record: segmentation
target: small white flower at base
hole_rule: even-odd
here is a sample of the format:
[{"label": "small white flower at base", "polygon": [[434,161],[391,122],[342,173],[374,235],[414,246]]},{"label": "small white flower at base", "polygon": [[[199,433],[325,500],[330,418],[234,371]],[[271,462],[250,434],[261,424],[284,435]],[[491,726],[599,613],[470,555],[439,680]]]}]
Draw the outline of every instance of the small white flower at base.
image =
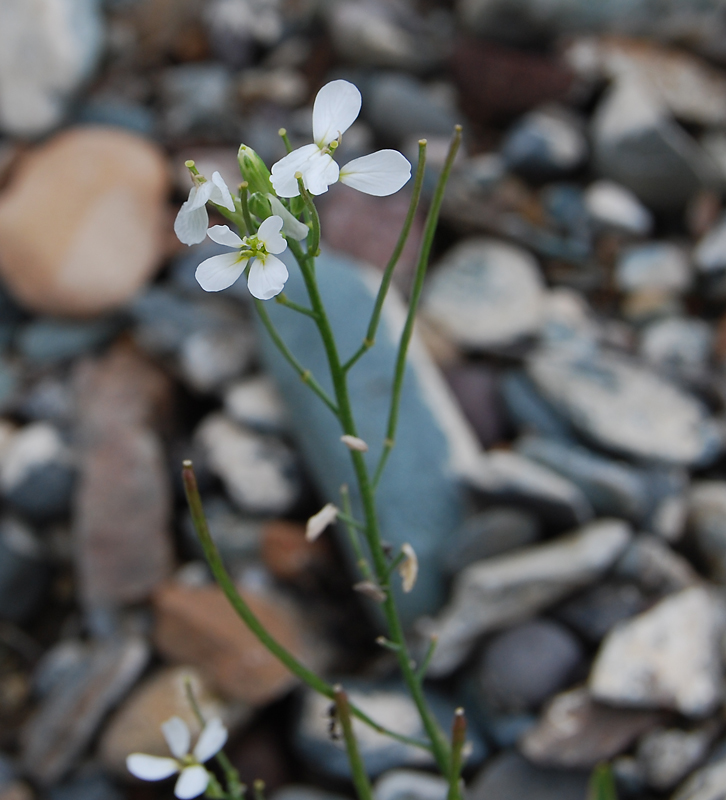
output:
[{"label": "small white flower at base", "polygon": [[181,242],[188,245],[201,243],[205,238],[209,221],[206,204],[210,201],[231,211],[235,211],[234,201],[228,188],[219,172],[214,172],[211,181],[196,179],[191,189],[187,200],[181,207],[174,222],[174,231]]},{"label": "small white flower at base", "polygon": [[413,589],[418,575],[418,561],[415,552],[410,544],[406,543],[402,545],[401,551],[404,557],[398,568],[399,573],[402,578],[402,587],[404,592],[407,593]]},{"label": "small white flower at base", "polygon": [[219,752],[226,742],[228,735],[227,730],[219,718],[213,718],[205,725],[192,752],[190,754],[191,736],[188,726],[182,719],[175,716],[163,723],[161,728],[173,758],[161,757],[139,753],[133,753],[127,757],[126,764],[128,769],[135,777],[149,781],[158,781],[179,773],[174,790],[175,796],[181,800],[189,800],[204,793],[209,783],[209,775],[203,764]]},{"label": "small white flower at base", "polygon": [[341,436],[340,439],[350,450],[361,452],[367,452],[369,448],[366,442],[362,439],[358,437],[346,434]]},{"label": "small white flower at base", "polygon": [[306,525],[306,532],[305,537],[308,542],[312,542],[316,540],[329,525],[337,519],[339,510],[333,503],[328,503],[318,512],[309,518]]},{"label": "small white flower at base", "polygon": [[395,193],[411,178],[411,165],[402,154],[394,150],[383,150],[358,158],[339,168],[333,158],[333,154],[340,142],[342,135],[359,116],[361,105],[361,96],[357,87],[345,80],[335,80],[323,86],[316,96],[313,109],[313,143],[296,149],[274,164],[271,170],[271,181],[276,193],[281,197],[295,197],[299,195],[299,187],[295,175],[300,173],[305,187],[313,196],[325,193],[330,185],[339,181],[365,193],[377,196],[385,196]]},{"label": "small white flower at base", "polygon": [[248,287],[251,294],[257,299],[268,300],[281,292],[289,275],[285,264],[274,256],[286,250],[287,243],[280,233],[284,222],[279,216],[273,215],[264,220],[260,225],[256,234],[241,238],[226,226],[213,226],[207,232],[210,238],[217,243],[233,248],[238,252],[221,254],[205,260],[198,266],[195,275],[197,281],[205,291],[215,292],[228,288],[242,275],[249,261],[248,280]]}]

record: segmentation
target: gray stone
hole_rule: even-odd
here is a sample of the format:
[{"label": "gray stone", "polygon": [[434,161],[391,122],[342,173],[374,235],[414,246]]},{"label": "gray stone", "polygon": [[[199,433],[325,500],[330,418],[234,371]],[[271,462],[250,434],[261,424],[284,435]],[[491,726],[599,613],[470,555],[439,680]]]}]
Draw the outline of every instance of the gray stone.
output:
[{"label": "gray stone", "polygon": [[193,389],[202,392],[209,392],[222,389],[229,383],[249,370],[256,353],[255,343],[251,331],[244,326],[240,325],[227,330],[199,330],[186,337],[182,343],[179,353],[179,365],[183,377]]},{"label": "gray stone", "polygon": [[50,577],[50,570],[47,555],[42,545],[31,529],[13,518],[5,517],[0,522],[0,617],[14,622],[21,622],[28,618],[37,608],[47,589]]},{"label": "gray stone", "polygon": [[545,180],[560,177],[574,171],[586,160],[588,153],[588,146],[583,127],[573,115],[558,108],[545,108],[527,114],[520,118],[506,136],[501,147],[501,152],[508,169],[534,180]]},{"label": "gray stone", "polygon": [[544,322],[541,332],[542,341],[552,345],[571,347],[583,351],[591,351],[602,336],[599,325],[593,321],[593,312],[584,296],[574,290],[563,287],[559,287],[546,292],[544,308]]},{"label": "gray stone", "polygon": [[662,728],[650,732],[640,739],[637,750],[637,760],[643,775],[649,786],[659,791],[670,790],[704,760],[717,732],[717,725],[707,725],[690,731],[674,728],[670,729]]},{"label": "gray stone", "polygon": [[516,246],[494,239],[477,238],[464,241],[448,252],[429,277],[422,300],[422,313],[462,347],[478,350],[509,345],[538,331],[541,325],[543,309],[543,282],[536,260],[526,251]]},{"label": "gray stone", "polygon": [[585,771],[545,769],[531,764],[516,752],[503,752],[490,761],[467,788],[467,797],[471,800],[544,800],[586,800],[589,774]]},{"label": "gray stone", "polygon": [[430,773],[399,769],[390,771],[382,775],[376,782],[374,788],[374,800],[446,800],[448,792],[448,783],[444,778]]},{"label": "gray stone", "polygon": [[530,621],[509,629],[495,636],[486,646],[477,668],[477,685],[488,707],[511,712],[519,712],[536,709],[549,697],[566,686],[584,667],[585,654],[578,640],[564,626],[553,621],[543,619]]},{"label": "gray stone", "polygon": [[150,656],[150,649],[144,641],[138,638],[130,637],[99,642],[91,648],[86,659],[51,691],[25,725],[22,735],[22,761],[26,772],[44,786],[54,784],[69,771],[83,754],[109,710],[125,695],[142,674]]},{"label": "gray stone", "polygon": [[726,782],[726,758],[722,757],[694,772],[677,790],[672,796],[672,800],[720,800],[723,796],[724,786]]},{"label": "gray stone", "polygon": [[632,456],[686,466],[704,464],[714,459],[722,449],[722,434],[701,403],[675,386],[639,365],[621,356],[600,351],[587,357],[552,348],[538,351],[527,361],[528,373],[548,400],[568,416],[572,423],[586,435],[604,447]]},{"label": "gray stone", "polygon": [[702,187],[714,182],[718,170],[696,141],[674,122],[653,92],[636,79],[624,77],[612,85],[599,105],[593,118],[592,132],[595,161],[600,174],[629,188],[649,207],[661,210],[678,210]]},{"label": "gray stone", "polygon": [[634,616],[647,608],[647,601],[642,591],[634,584],[607,581],[590,588],[568,600],[557,609],[557,616],[589,642],[598,643],[617,623]]},{"label": "gray stone", "polygon": [[678,293],[684,292],[690,285],[692,278],[688,259],[683,249],[676,245],[666,242],[652,242],[645,244],[633,246],[626,249],[618,256],[615,277],[618,288],[622,291],[629,292],[645,289],[655,289]]},{"label": "gray stone", "polygon": [[[329,716],[330,700],[308,688],[303,696],[300,716],[295,733],[295,744],[301,756],[317,770],[338,778],[349,778],[350,769],[343,738],[331,738],[329,730]],[[406,690],[397,684],[384,684],[347,679],[342,684],[351,702],[381,724],[409,737],[425,739],[425,732],[416,706]],[[434,766],[434,761],[429,751],[395,741],[353,718],[353,727],[360,753],[369,775],[374,778],[390,769]],[[449,727],[455,708],[451,702],[435,694],[426,692],[432,712],[443,727]],[[485,756],[486,746],[473,728],[469,727],[468,740],[472,745],[468,763],[477,763]]]},{"label": "gray stone", "polygon": [[332,793],[310,786],[297,785],[291,784],[284,787],[272,793],[271,800],[350,800],[347,796]]},{"label": "gray stone", "polygon": [[545,400],[525,373],[521,371],[509,371],[505,376],[502,382],[502,398],[505,404],[509,415],[520,430],[527,432],[533,432],[559,440],[569,440],[574,438],[572,427],[564,416],[557,412],[553,406]]},{"label": "gray stone", "polygon": [[547,705],[537,726],[527,731],[520,742],[520,749],[527,758],[539,765],[572,769],[590,769],[627,749],[640,735],[656,726],[662,716],[656,712],[612,708],[593,702],[586,688],[578,688],[558,695]]},{"label": "gray stone", "polygon": [[122,323],[118,318],[108,317],[87,321],[54,320],[41,317],[23,326],[17,338],[17,346],[21,354],[32,364],[46,365],[64,361],[94,352],[107,343],[118,333]]},{"label": "gray stone", "polygon": [[598,520],[568,536],[514,553],[475,563],[461,572],[455,582],[451,601],[436,620],[423,620],[421,626],[424,632],[438,634],[439,643],[431,663],[429,675],[438,676],[451,672],[464,660],[479,637],[488,632],[524,620],[591,582],[611,566],[627,545],[631,536],[628,524],[618,520]]},{"label": "gray stone", "polygon": [[715,273],[720,273],[726,270],[726,215],[719,220],[719,221],[698,243],[693,254],[695,264],[700,272],[707,275]]},{"label": "gray stone", "polygon": [[706,369],[711,352],[714,336],[710,325],[703,319],[671,317],[648,324],[642,331],[639,351],[644,360],[665,372],[681,373],[685,376],[699,372]]},{"label": "gray stone", "polygon": [[[401,614],[408,625],[420,614],[437,610],[443,600],[443,558],[451,534],[461,523],[463,516],[463,490],[458,476],[467,469],[478,451],[475,434],[471,431],[427,354],[414,338],[409,354],[409,369],[404,379],[396,443],[376,494],[382,537],[396,548],[408,541],[414,548],[420,565],[416,591],[399,595]],[[339,440],[340,432],[329,410],[309,391],[301,391],[300,379],[274,347],[265,334],[261,339],[265,358],[289,409],[294,431],[310,473],[320,491],[321,499],[337,503],[341,484],[349,484],[356,513],[361,513],[349,453]],[[405,315],[397,296],[389,292],[375,347],[349,372],[349,391],[360,437],[368,443],[367,463],[372,470],[380,454],[389,410],[389,388],[394,370],[398,339]],[[362,343],[381,276],[346,259],[323,253],[316,266],[320,289],[343,358],[349,357]],[[283,339],[323,387],[332,394],[325,355],[315,328],[309,320],[271,303],[267,309]],[[295,302],[306,301],[299,269],[293,268],[284,292]],[[348,553],[354,565],[354,553]]]},{"label": "gray stone", "polygon": [[35,522],[46,522],[67,513],[70,508],[76,475],[73,453],[63,441],[56,428],[46,422],[37,422],[26,426],[13,436],[0,457],[0,487],[7,502],[16,510]]},{"label": "gray stone", "polygon": [[499,555],[508,551],[532,544],[540,537],[540,525],[536,516],[524,510],[502,506],[493,506],[471,517],[455,532],[444,556],[446,567],[453,575],[473,562]]},{"label": "gray stone", "polygon": [[607,180],[598,180],[591,184],[586,191],[584,200],[587,210],[592,220],[600,226],[609,229],[613,229],[635,235],[645,235],[649,233],[653,225],[652,215],[631,191],[619,183]]},{"label": "gray stone", "polygon": [[291,509],[299,498],[301,488],[300,479],[294,454],[282,441],[274,437],[261,435],[237,425],[221,413],[213,413],[201,422],[194,436],[207,464],[222,480],[230,497],[241,510],[253,514],[283,515]]},{"label": "gray stone", "polygon": [[66,680],[82,665],[88,654],[88,645],[77,639],[62,639],[45,652],[34,668],[32,679],[35,696],[42,698],[48,695],[57,685]]},{"label": "gray stone", "polygon": [[80,774],[70,780],[53,787],[48,792],[48,800],[125,800],[125,792],[98,769]]},{"label": "gray stone", "polygon": [[[249,560],[259,556],[262,533],[262,523],[258,520],[243,517],[222,497],[204,497],[204,508],[210,533],[224,560]],[[183,523],[183,532],[190,549],[195,556],[203,558],[203,551],[194,528],[190,515],[185,515]]]},{"label": "gray stone", "polygon": [[74,399],[68,381],[52,375],[44,376],[25,392],[19,404],[19,410],[22,415],[32,421],[38,421],[42,420],[68,424],[72,418],[74,409]]},{"label": "gray stone", "polygon": [[646,593],[660,595],[670,594],[697,585],[702,580],[687,560],[670,548],[668,544],[657,536],[641,534],[632,541],[616,565],[612,575],[617,578],[635,581]]},{"label": "gray stone", "polygon": [[699,550],[705,558],[709,568],[709,574],[720,583],[726,583],[726,481],[717,481],[700,481],[693,484],[688,501],[689,515],[688,513],[689,526],[692,531]]},{"label": "gray stone", "polygon": [[171,136],[177,137],[194,133],[210,133],[217,138],[224,137],[224,131],[231,133],[233,128],[232,118],[235,108],[232,77],[222,64],[209,62],[183,64],[168,68],[160,75],[160,88],[164,109],[162,123],[166,132]]},{"label": "gray stone", "polygon": [[98,0],[6,0],[0,10],[0,129],[15,136],[36,136],[44,134],[61,121],[68,98],[92,72],[101,53],[103,35],[102,22]]},{"label": "gray stone", "polygon": [[647,611],[632,619],[619,624],[606,637],[593,665],[589,685],[594,698],[610,704],[632,707],[673,709],[687,716],[702,717],[713,711],[723,698],[720,651],[720,640],[723,630],[723,609],[720,602],[703,587],[694,587],[669,596]]},{"label": "gray stone", "polygon": [[228,416],[237,423],[260,432],[280,434],[286,432],[289,426],[287,410],[272,379],[265,375],[258,375],[234,383],[228,387],[224,394],[224,407]]}]

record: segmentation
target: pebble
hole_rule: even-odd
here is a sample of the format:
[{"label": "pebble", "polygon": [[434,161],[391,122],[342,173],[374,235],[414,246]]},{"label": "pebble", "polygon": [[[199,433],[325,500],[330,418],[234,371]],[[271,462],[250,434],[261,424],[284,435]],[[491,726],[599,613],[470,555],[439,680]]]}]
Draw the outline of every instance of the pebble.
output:
[{"label": "pebble", "polygon": [[41,542],[32,530],[23,523],[11,517],[3,517],[0,521],[0,618],[16,622],[25,621],[35,612],[47,590],[50,577],[50,568],[46,551]]},{"label": "pebble", "polygon": [[269,376],[260,374],[233,383],[224,391],[224,412],[235,422],[250,429],[263,433],[281,434],[287,431],[289,425],[287,408],[275,384]]},{"label": "pebble", "polygon": [[697,585],[701,581],[700,577],[685,558],[671,549],[668,544],[657,536],[646,534],[639,534],[630,544],[613,570],[614,577],[626,580],[634,580],[646,593],[660,596],[676,592]]},{"label": "pebble", "polygon": [[510,345],[524,337],[534,335],[540,328],[543,311],[543,282],[537,262],[532,255],[517,246],[493,239],[478,238],[466,240],[449,251],[428,278],[422,301],[422,313],[440,328],[462,348],[477,350]]},{"label": "pebble", "polygon": [[716,225],[699,240],[693,252],[693,258],[695,265],[700,273],[707,275],[720,273],[726,270],[726,215],[718,221]]},{"label": "pebble", "polygon": [[510,370],[503,377],[501,394],[509,417],[519,430],[526,432],[537,433],[556,440],[566,441],[574,438],[572,428],[566,417],[558,412],[538,391],[526,373],[520,370]]},{"label": "pebble", "polygon": [[[203,497],[204,510],[211,536],[225,562],[253,560],[259,556],[263,529],[263,523],[259,520],[242,516],[225,498],[216,495]],[[204,554],[193,525],[191,515],[185,515],[182,530],[187,545],[195,557],[203,558]]]},{"label": "pebble", "polygon": [[13,136],[32,137],[43,135],[60,123],[66,112],[66,106],[71,96],[92,73],[102,52],[104,33],[101,11],[96,0],[40,0],[30,3],[19,0],[7,0],[0,10],[0,130]]},{"label": "pebble", "polygon": [[593,702],[586,688],[578,688],[560,694],[553,698],[545,709],[537,726],[528,730],[520,741],[520,749],[529,760],[539,765],[572,769],[590,769],[624,751],[641,735],[655,727],[660,722],[661,716],[658,712],[613,708]]},{"label": "pebble", "polygon": [[584,202],[591,219],[601,227],[631,234],[637,236],[647,235],[653,227],[653,218],[651,213],[628,188],[618,183],[607,180],[598,180],[589,185],[585,193]]},{"label": "pebble", "polygon": [[221,413],[214,413],[202,421],[194,436],[210,468],[222,481],[231,499],[244,512],[262,515],[283,515],[292,508],[300,496],[301,486],[297,466],[293,452],[280,440],[274,437],[259,434],[236,424]]},{"label": "pebble", "polygon": [[688,526],[692,532],[699,551],[706,561],[710,576],[720,583],[726,583],[726,481],[709,480],[711,481],[698,481],[693,484],[688,499]]},{"label": "pebble", "polygon": [[375,800],[446,800],[448,792],[448,785],[445,779],[439,776],[424,772],[401,769],[396,769],[385,773],[377,780],[373,788]]},{"label": "pebble", "polygon": [[200,330],[193,333],[183,340],[178,355],[180,369],[183,377],[195,391],[204,392],[223,391],[226,386],[249,370],[255,357],[256,345],[250,330],[245,325],[239,325],[227,330]]},{"label": "pebble", "polygon": [[712,349],[714,335],[710,325],[703,319],[672,317],[650,323],[642,330],[639,351],[644,360],[667,373],[681,374],[687,375],[706,370]]},{"label": "pebble", "polygon": [[6,500],[12,508],[35,522],[46,522],[64,515],[70,508],[76,475],[73,453],[63,440],[55,427],[45,422],[28,424],[15,434],[0,456],[0,488]]},{"label": "pebble", "polygon": [[323,574],[326,567],[331,568],[330,550],[326,539],[321,538],[311,543],[305,539],[305,526],[299,523],[280,520],[273,520],[266,523],[262,529],[261,556],[266,567],[277,580],[302,584],[309,583],[316,573]]},{"label": "pebble", "polygon": [[584,650],[575,636],[562,624],[546,619],[540,619],[523,623],[496,635],[486,646],[477,666],[476,677],[478,687],[488,708],[514,713],[535,710],[549,697],[569,684],[584,669],[585,659]]},{"label": "pebble", "polygon": [[631,456],[685,466],[694,466],[710,462],[722,449],[721,434],[699,401],[640,365],[621,356],[603,351],[584,357],[553,349],[539,351],[527,360],[528,373],[544,396],[589,437],[608,449]]},{"label": "pebble", "polygon": [[0,786],[0,800],[34,800],[35,795],[31,787],[23,781],[14,781],[5,786]]},{"label": "pebble", "polygon": [[[160,654],[170,661],[196,667],[221,696],[255,706],[262,706],[285,695],[297,683],[297,679],[263,646],[238,616],[221,590],[216,586],[198,587],[169,583],[159,588],[153,598],[155,617],[154,643]],[[300,614],[274,598],[242,591],[243,596],[253,612],[272,636],[299,659],[309,664],[313,657],[322,658],[322,654],[313,652],[304,639],[305,633]]]},{"label": "pebble", "polygon": [[486,448],[504,440],[507,434],[507,425],[504,416],[500,394],[500,383],[496,372],[476,364],[453,364],[444,369],[444,375],[467,419],[475,431],[482,446]]},{"label": "pebble", "polygon": [[645,780],[649,786],[658,791],[666,791],[671,789],[684,778],[705,759],[716,734],[717,727],[712,724],[688,731],[677,728],[660,728],[648,733],[639,740],[637,751],[637,760]]},{"label": "pebble", "polygon": [[516,752],[506,751],[499,754],[487,763],[486,767],[478,774],[467,788],[467,797],[471,800],[538,800],[584,800],[587,794],[589,773],[584,771],[547,769],[532,764]]},{"label": "pebble", "polygon": [[455,580],[451,601],[436,620],[423,620],[420,627],[426,634],[437,633],[439,643],[432,659],[429,674],[439,676],[450,673],[465,659],[478,638],[486,633],[526,619],[594,580],[612,565],[626,547],[631,537],[629,526],[624,521],[603,519],[592,523],[567,536],[509,554],[475,563],[464,569]]},{"label": "pebble", "polygon": [[112,316],[105,316],[98,319],[82,321],[77,321],[42,318],[36,319],[22,327],[16,339],[16,344],[19,351],[31,364],[44,366],[66,361],[92,353],[110,342],[121,326],[121,320]]},{"label": "pebble", "polygon": [[590,643],[598,644],[617,623],[628,619],[645,610],[648,602],[644,594],[638,586],[632,583],[618,582],[607,580],[578,594],[558,607],[556,611],[556,616],[564,622]]},{"label": "pebble", "polygon": [[668,596],[650,609],[635,617],[616,626],[605,639],[593,665],[589,682],[590,690],[594,698],[610,704],[633,707],[672,709],[690,717],[702,717],[714,710],[723,698],[719,647],[723,624],[723,611],[717,600],[703,587],[694,587]]},{"label": "pebble", "polygon": [[234,115],[235,107],[232,76],[223,65],[211,62],[182,64],[167,68],[160,74],[159,87],[163,107],[162,122],[165,133],[172,138],[195,136],[222,140],[236,138],[234,127]]},{"label": "pebble", "polygon": [[237,728],[249,714],[249,710],[241,703],[231,704],[222,700],[212,689],[197,669],[188,666],[162,667],[139,684],[114,713],[103,731],[98,748],[99,758],[105,769],[121,777],[128,777],[126,758],[131,752],[140,752],[163,757],[168,755],[168,747],[161,731],[161,724],[173,716],[179,717],[185,721],[192,734],[193,740],[199,735],[200,725],[189,701],[188,686],[205,720],[220,717],[228,728]]},{"label": "pebble", "polygon": [[91,646],[84,661],[53,688],[24,726],[22,737],[22,761],[25,771],[35,780],[45,786],[58,782],[77,762],[91,742],[104,718],[138,680],[150,657],[150,650],[146,642],[136,636],[99,641]]},{"label": "pebble", "polygon": [[53,787],[48,793],[48,800],[124,800],[125,796],[123,790],[100,771],[92,768],[86,770],[82,770],[80,775],[76,776],[65,782]]},{"label": "pebble", "polygon": [[654,289],[680,293],[688,289],[692,279],[689,261],[682,247],[666,242],[651,242],[646,244],[636,245],[624,249],[619,255],[616,267],[615,278],[618,287],[621,291],[628,292],[646,289]]},{"label": "pebble", "polygon": [[527,114],[520,118],[506,136],[501,146],[501,153],[508,169],[531,180],[548,180],[561,177],[574,171],[584,163],[588,154],[588,146],[582,125],[572,114],[560,108],[545,108]]},{"label": "pebble", "polygon": [[159,268],[163,256],[162,239],[169,179],[165,158],[155,144],[121,130],[91,126],[66,130],[25,154],[0,198],[0,272],[10,292],[28,309],[53,315],[89,316],[119,307],[131,299]]},{"label": "pebble", "polygon": [[723,788],[726,781],[726,758],[722,757],[695,771],[676,791],[672,796],[672,800],[718,800],[723,794]]}]

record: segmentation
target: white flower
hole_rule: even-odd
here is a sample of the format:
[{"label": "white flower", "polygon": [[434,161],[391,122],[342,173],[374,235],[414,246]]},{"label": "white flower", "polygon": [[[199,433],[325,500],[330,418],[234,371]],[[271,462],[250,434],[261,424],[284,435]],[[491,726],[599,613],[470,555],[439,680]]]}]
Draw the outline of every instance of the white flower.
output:
[{"label": "white flower", "polygon": [[337,519],[339,510],[333,503],[328,503],[318,512],[309,518],[306,525],[306,533],[305,537],[308,542],[312,542],[316,540],[329,525]]},{"label": "white flower", "polygon": [[219,752],[226,742],[228,734],[225,727],[219,718],[213,718],[204,727],[192,752],[190,753],[191,736],[188,726],[181,718],[175,716],[163,723],[161,728],[173,758],[161,757],[139,753],[128,755],[126,762],[128,770],[135,776],[143,780],[152,781],[162,780],[180,772],[174,790],[175,796],[181,800],[197,797],[205,791],[209,782],[209,774],[202,764]]},{"label": "white flower", "polygon": [[418,560],[415,552],[409,543],[403,543],[401,550],[404,557],[399,565],[398,570],[402,578],[402,586],[405,593],[409,592],[414,588],[418,573]]},{"label": "white flower", "polygon": [[341,442],[350,450],[362,452],[367,452],[369,448],[366,442],[361,438],[351,435],[345,434],[340,437]]},{"label": "white flower", "polygon": [[174,231],[181,242],[188,245],[196,244],[202,242],[206,236],[209,219],[205,204],[210,201],[225,208],[231,212],[235,211],[234,201],[228,188],[219,172],[214,172],[211,181],[195,179],[187,201],[181,206],[174,224]]},{"label": "white flower", "polygon": [[248,275],[248,287],[251,294],[261,300],[268,300],[281,292],[288,277],[288,271],[283,262],[274,256],[286,250],[287,244],[280,232],[284,223],[280,216],[274,215],[264,220],[260,225],[256,234],[241,238],[226,226],[213,226],[207,232],[210,238],[217,243],[236,249],[237,252],[221,254],[205,260],[197,268],[195,277],[205,291],[218,291],[229,288],[240,276],[251,259]]},{"label": "white flower", "polygon": [[306,145],[293,151],[272,166],[271,173],[271,182],[279,197],[294,197],[300,195],[296,174],[301,173],[305,188],[314,196],[327,192],[328,186],[339,180],[355,189],[371,195],[384,196],[395,193],[410,179],[411,165],[401,153],[393,150],[382,150],[354,160],[340,168],[333,159],[333,153],[337,147],[343,134],[357,118],[361,107],[361,94],[353,84],[343,80],[337,80],[324,85],[316,96],[313,109],[313,144]]}]

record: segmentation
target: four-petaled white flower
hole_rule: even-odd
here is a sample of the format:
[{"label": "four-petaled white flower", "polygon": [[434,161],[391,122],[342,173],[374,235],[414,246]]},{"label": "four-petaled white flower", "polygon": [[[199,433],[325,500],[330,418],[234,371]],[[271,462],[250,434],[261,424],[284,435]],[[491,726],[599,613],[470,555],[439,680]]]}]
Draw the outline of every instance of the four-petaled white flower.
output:
[{"label": "four-petaled white flower", "polygon": [[201,180],[201,176],[193,176],[194,184],[190,191],[188,199],[181,207],[177,215],[174,225],[174,231],[181,242],[188,245],[197,244],[203,241],[206,235],[209,219],[205,204],[210,201],[231,211],[235,211],[234,201],[228,188],[219,172],[214,172],[211,181]]},{"label": "four-petaled white flower", "polygon": [[361,94],[353,84],[343,80],[337,80],[324,85],[316,96],[313,109],[313,143],[296,149],[273,165],[271,172],[271,182],[278,196],[288,198],[298,196],[300,191],[295,174],[300,174],[306,189],[313,195],[319,195],[327,191],[328,186],[339,180],[343,183],[370,195],[385,196],[396,193],[411,177],[411,165],[401,153],[393,150],[383,150],[358,158],[339,168],[333,158],[333,154],[339,143],[342,135],[357,119],[361,106]]},{"label": "four-petaled white flower", "polygon": [[228,288],[240,277],[251,259],[248,275],[248,287],[251,294],[257,299],[268,300],[281,292],[288,277],[288,271],[284,263],[274,256],[286,250],[287,243],[280,233],[284,223],[280,216],[274,215],[264,220],[260,225],[256,234],[241,238],[226,226],[213,226],[207,232],[210,238],[217,243],[233,248],[236,252],[221,254],[205,260],[197,268],[195,277],[205,291],[218,291]]},{"label": "four-petaled white flower", "polygon": [[162,724],[161,728],[173,758],[161,757],[139,753],[129,755],[126,762],[128,770],[135,776],[143,780],[152,781],[162,780],[180,772],[173,793],[181,800],[188,800],[202,794],[206,789],[209,782],[209,775],[203,764],[219,752],[226,742],[228,734],[225,727],[219,718],[213,718],[205,726],[200,735],[194,748],[190,753],[191,736],[188,726],[180,717],[174,716]]}]

